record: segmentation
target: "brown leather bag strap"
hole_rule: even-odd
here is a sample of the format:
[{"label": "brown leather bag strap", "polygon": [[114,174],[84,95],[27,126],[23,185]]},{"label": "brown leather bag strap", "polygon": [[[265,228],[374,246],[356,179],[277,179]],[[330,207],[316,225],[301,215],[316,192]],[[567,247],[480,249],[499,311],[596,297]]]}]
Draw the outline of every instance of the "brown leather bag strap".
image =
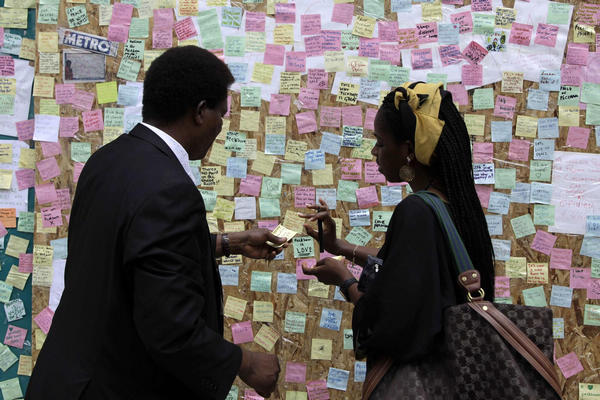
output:
[{"label": "brown leather bag strap", "polygon": [[389,370],[393,364],[393,359],[390,357],[380,357],[375,363],[375,364],[367,374],[365,380],[363,384],[362,397],[363,400],[368,400],[378,384],[385,375]]},{"label": "brown leather bag strap", "polygon": [[542,376],[552,387],[562,400],[561,388],[558,382],[558,378],[554,366],[539,348],[507,317],[495,307],[492,303],[485,301],[468,302],[468,305],[490,323],[503,338],[529,362]]}]

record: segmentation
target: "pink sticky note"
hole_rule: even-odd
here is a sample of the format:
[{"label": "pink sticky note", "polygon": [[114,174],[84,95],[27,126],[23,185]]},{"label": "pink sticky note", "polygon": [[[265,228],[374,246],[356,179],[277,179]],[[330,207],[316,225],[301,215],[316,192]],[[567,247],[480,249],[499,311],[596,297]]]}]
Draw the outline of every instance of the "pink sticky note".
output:
[{"label": "pink sticky note", "polygon": [[582,81],[583,71],[584,71],[583,67],[579,65],[575,65],[563,64],[561,67],[561,85],[576,86],[580,86]]},{"label": "pink sticky note", "polygon": [[127,41],[129,33],[129,26],[123,25],[109,25],[107,37],[110,40],[121,43],[125,43]]},{"label": "pink sticky note", "polygon": [[377,112],[377,109],[371,108],[367,108],[365,114],[364,129],[370,130],[374,130],[374,120],[376,116]]},{"label": "pink sticky note", "polygon": [[22,349],[25,340],[27,335],[27,329],[26,329],[12,325],[8,325],[6,333],[4,340],[4,344],[17,348]]},{"label": "pink sticky note", "polygon": [[492,9],[492,4],[491,0],[472,0],[471,7],[471,11],[491,11]]},{"label": "pink sticky note", "polygon": [[421,44],[430,43],[434,43],[438,41],[438,31],[437,22],[422,22],[416,24],[418,43]]},{"label": "pink sticky note", "polygon": [[[286,53],[285,59],[286,63],[285,68],[286,71],[295,72],[300,72],[304,73],[306,70],[306,53],[304,52],[291,51]],[[276,3],[279,4],[281,3]]]},{"label": "pink sticky note", "polygon": [[495,290],[494,297],[499,298],[506,298],[511,297],[510,288],[510,278],[506,276],[495,276],[495,283],[494,288]]},{"label": "pink sticky note", "polygon": [[275,3],[275,22],[279,24],[295,24],[296,8],[295,3]]},{"label": "pink sticky note", "polygon": [[112,9],[112,13],[110,23],[112,25],[130,25],[132,17],[133,9],[134,8],[132,4],[120,3],[115,2]]},{"label": "pink sticky note", "polygon": [[331,127],[339,127],[341,123],[341,108],[337,107],[321,106],[320,111],[320,127],[326,126]]},{"label": "pink sticky note", "polygon": [[52,202],[57,200],[57,195],[55,187],[53,183],[49,183],[45,184],[35,185],[35,194],[39,204],[43,204]]},{"label": "pink sticky note", "polygon": [[94,101],[95,95],[94,93],[76,89],[71,101],[73,108],[82,111],[90,111]]},{"label": "pink sticky note", "polygon": [[404,28],[398,30],[399,40],[398,44],[400,49],[414,48],[418,47],[418,37],[416,28]]},{"label": "pink sticky note", "polygon": [[262,177],[248,174],[247,173],[246,178],[241,179],[240,183],[239,192],[240,194],[244,194],[252,196],[259,196],[261,188]]},{"label": "pink sticky note", "polygon": [[590,128],[576,127],[571,126],[568,131],[567,146],[577,148],[586,149],[588,145],[588,142],[590,134]]},{"label": "pink sticky note", "polygon": [[591,279],[589,283],[589,285],[587,289],[587,298],[596,300],[600,299],[600,279]]},{"label": "pink sticky note", "polygon": [[571,288],[576,289],[587,289],[591,280],[591,268],[570,268],[570,278],[569,282]]},{"label": "pink sticky note", "polygon": [[389,61],[393,65],[400,65],[400,60],[401,50],[399,45],[395,44],[381,44],[379,47],[379,59],[383,61]]},{"label": "pink sticky note", "polygon": [[585,43],[574,43],[570,42],[567,46],[567,53],[566,60],[567,64],[576,65],[587,65],[588,58],[589,52],[589,45]]},{"label": "pink sticky note", "polygon": [[432,51],[429,47],[425,49],[415,49],[411,50],[411,60],[412,68],[416,70],[429,69],[433,68],[433,62]]},{"label": "pink sticky note", "polygon": [[33,254],[31,253],[23,253],[19,255],[19,263],[18,268],[19,272],[24,273],[32,273],[33,271]]},{"label": "pink sticky note", "polygon": [[50,157],[37,162],[36,165],[39,174],[43,181],[47,181],[55,177],[60,175],[60,169],[55,158],[54,157]]},{"label": "pink sticky note", "polygon": [[45,307],[34,319],[34,320],[41,330],[46,334],[48,334],[52,321],[54,315],[54,311],[52,311],[49,307]]},{"label": "pink sticky note", "polygon": [[42,207],[40,210],[42,218],[42,226],[45,228],[50,228],[64,225],[63,224],[62,219],[61,208],[54,206],[49,207]]},{"label": "pink sticky note", "polygon": [[246,31],[263,32],[265,31],[265,26],[266,14],[263,12],[256,12],[246,11],[246,25],[245,27]]},{"label": "pink sticky note", "polygon": [[515,139],[510,142],[509,147],[508,160],[525,161],[529,161],[529,153],[531,146],[531,142],[527,140],[521,139]]},{"label": "pink sticky note", "polygon": [[75,133],[77,133],[79,129],[79,117],[61,117],[59,127],[59,137],[74,137]]},{"label": "pink sticky note", "polygon": [[84,127],[84,132],[98,131],[104,129],[103,117],[101,109],[95,109],[95,110],[84,112],[83,111],[82,116]]},{"label": "pink sticky note", "polygon": [[14,76],[15,73],[14,60],[11,56],[0,56],[0,76]]},{"label": "pink sticky note", "polygon": [[551,251],[557,239],[557,237],[545,231],[541,230],[537,230],[536,234],[532,243],[531,248],[544,254],[549,255],[551,254]]},{"label": "pink sticky note", "polygon": [[290,110],[291,96],[284,94],[271,94],[271,97],[269,107],[269,114],[279,115],[283,115],[285,116],[289,115]]},{"label": "pink sticky note", "polygon": [[480,63],[485,57],[489,53],[486,49],[475,41],[471,41],[465,48],[462,54],[465,60],[467,60],[470,64],[475,65]]},{"label": "pink sticky note", "polygon": [[188,17],[184,19],[176,22],[174,26],[175,32],[179,41],[185,40],[194,37],[198,34],[195,28],[193,21],[191,17]]},{"label": "pink sticky note", "polygon": [[282,66],[284,62],[285,54],[285,46],[283,45],[270,44],[266,44],[264,57],[263,62],[265,64],[277,65]]},{"label": "pink sticky note", "polygon": [[15,123],[18,139],[22,141],[31,140],[33,137],[35,126],[35,122],[33,118],[29,120],[21,121]]},{"label": "pink sticky note", "polygon": [[557,35],[559,31],[559,26],[547,24],[539,23],[537,27],[536,36],[534,42],[535,44],[542,45],[550,47],[555,47],[557,38]]},{"label": "pink sticky note", "polygon": [[61,189],[56,189],[58,200],[52,203],[52,206],[58,207],[61,210],[67,210],[71,208],[71,201],[70,192],[69,188],[65,188]]},{"label": "pink sticky note", "polygon": [[162,30],[154,29],[152,33],[152,45],[153,49],[167,49],[173,47],[173,38],[171,30]]},{"label": "pink sticky note", "polygon": [[341,51],[341,31],[326,30],[322,30],[321,34],[323,39],[323,51]]},{"label": "pink sticky note", "polygon": [[571,267],[573,250],[571,249],[553,248],[551,251],[550,268],[555,269],[569,270]]},{"label": "pink sticky note", "polygon": [[79,177],[85,164],[80,162],[75,162],[73,168],[73,182],[78,182]]},{"label": "pink sticky note", "polygon": [[304,133],[315,132],[317,129],[316,117],[314,111],[310,110],[312,111],[308,111],[296,114],[296,121],[297,125],[298,133],[302,134]]},{"label": "pink sticky note", "polygon": [[460,63],[464,58],[463,54],[462,54],[458,45],[442,45],[438,47],[439,55],[443,66],[448,66],[454,64]]},{"label": "pink sticky note", "polygon": [[56,104],[70,104],[70,102],[75,93],[75,84],[66,84],[55,84],[55,92]]},{"label": "pink sticky note", "polygon": [[322,90],[328,88],[328,73],[323,69],[308,69],[307,80],[307,87],[313,89],[317,89]]},{"label": "pink sticky note", "polygon": [[489,201],[492,190],[492,187],[487,185],[482,185],[476,184],[475,186],[476,192],[477,194],[482,207],[487,208],[489,204]]},{"label": "pink sticky note", "polygon": [[302,14],[301,17],[301,35],[320,35],[321,31],[321,14]]},{"label": "pink sticky note", "polygon": [[153,15],[154,29],[165,30],[169,30],[173,28],[174,24],[174,16],[172,8],[162,8],[153,10]]},{"label": "pink sticky note", "polygon": [[358,55],[362,57],[366,57],[375,58],[379,57],[379,45],[380,41],[376,38],[369,38],[359,37],[359,51]]},{"label": "pink sticky note", "polygon": [[267,229],[271,231],[272,231],[279,225],[279,221],[277,220],[259,220],[258,223],[258,227],[261,228]]},{"label": "pink sticky note", "polygon": [[234,344],[238,344],[252,342],[254,339],[252,328],[252,321],[243,321],[245,322],[236,323],[231,326],[232,331],[232,335]]},{"label": "pink sticky note", "polygon": [[380,203],[378,197],[376,186],[368,186],[366,187],[360,188],[356,190],[356,195],[359,207],[359,208],[364,209],[379,205]]},{"label": "pink sticky note", "polygon": [[351,25],[354,12],[354,4],[350,3],[335,3],[333,9],[332,18],[332,22],[343,23],[341,24]]},{"label": "pink sticky note", "polygon": [[483,65],[474,65],[466,64],[462,66],[462,83],[465,85],[474,85],[478,86],[483,84]]},{"label": "pink sticky note", "polygon": [[363,269],[361,266],[354,264],[350,263],[352,262],[347,262],[346,265],[348,269],[357,280],[359,280]]},{"label": "pink sticky note", "polygon": [[312,381],[307,383],[306,386],[309,400],[326,400],[330,399],[326,381],[327,380],[322,380]]},{"label": "pink sticky note", "polygon": [[513,21],[509,39],[509,43],[520,45],[529,46],[530,44],[533,29],[533,25],[521,24]]},{"label": "pink sticky note", "polygon": [[3,47],[4,45],[4,28],[2,28],[4,27],[0,28],[0,47]]},{"label": "pink sticky note", "polygon": [[0,223],[0,238],[1,238],[5,237],[8,233],[8,231],[2,223],[1,221]]},{"label": "pink sticky note", "polygon": [[317,110],[318,106],[320,91],[316,89],[305,88],[301,88],[298,97],[298,102],[302,109],[308,109]]},{"label": "pink sticky note", "polygon": [[244,392],[244,397],[242,397],[246,400],[264,400],[264,397],[263,397],[259,395],[252,389],[245,389]]},{"label": "pink sticky note", "polygon": [[304,208],[308,204],[313,204],[316,196],[316,191],[314,187],[302,186],[295,186],[294,189],[294,208]]},{"label": "pink sticky note", "polygon": [[50,157],[61,154],[62,149],[60,143],[56,142],[42,142],[41,145],[42,149],[42,153],[44,157]]},{"label": "pink sticky note", "polygon": [[305,50],[307,57],[314,57],[323,55],[323,35],[316,35],[314,36],[310,36],[304,37]]},{"label": "pink sticky note", "polygon": [[451,22],[455,24],[459,24],[459,34],[471,32],[473,29],[473,22],[471,12],[466,11],[461,13],[451,14],[450,17]]},{"label": "pink sticky note", "polygon": [[365,162],[365,182],[370,183],[385,183],[385,176],[379,172],[378,166],[376,162]]},{"label": "pink sticky note", "polygon": [[447,91],[452,92],[452,100],[460,105],[468,105],[468,93],[464,85],[460,84],[447,84]]},{"label": "pink sticky note", "polygon": [[306,371],[307,367],[305,363],[299,363],[288,361],[287,360],[285,370],[286,368],[285,375],[285,382],[289,382],[304,383],[306,380]]},{"label": "pink sticky note", "polygon": [[341,160],[341,175],[342,179],[353,180],[360,180],[362,173],[362,160],[360,159],[345,158]]},{"label": "pink sticky note", "polygon": [[296,262],[296,276],[297,280],[299,280],[318,279],[313,275],[308,275],[304,274],[302,267],[303,266],[306,268],[311,268],[315,266],[316,264],[316,259],[297,259]]},{"label": "pink sticky note", "polygon": [[342,109],[342,117],[343,125],[350,126],[362,126],[363,123],[362,118],[362,111],[361,106],[343,106]]},{"label": "pink sticky note", "polygon": [[385,41],[398,42],[398,25],[397,21],[383,21],[379,20],[378,23],[378,28],[379,38],[381,41]]},{"label": "pink sticky note", "polygon": [[472,155],[473,159],[473,163],[493,163],[493,158],[494,144],[490,142],[475,142],[471,145],[473,145]]},{"label": "pink sticky note", "polygon": [[35,184],[35,171],[32,169],[21,169],[14,172],[17,180],[18,189],[19,191],[33,187]]},{"label": "pink sticky note", "polygon": [[507,119],[513,119],[514,113],[516,106],[517,99],[515,98],[501,95],[497,95],[493,115],[499,117]]},{"label": "pink sticky note", "polygon": [[584,370],[584,369],[580,361],[575,352],[571,352],[564,356],[556,359],[556,363],[559,367],[565,378],[567,379],[571,377]]}]

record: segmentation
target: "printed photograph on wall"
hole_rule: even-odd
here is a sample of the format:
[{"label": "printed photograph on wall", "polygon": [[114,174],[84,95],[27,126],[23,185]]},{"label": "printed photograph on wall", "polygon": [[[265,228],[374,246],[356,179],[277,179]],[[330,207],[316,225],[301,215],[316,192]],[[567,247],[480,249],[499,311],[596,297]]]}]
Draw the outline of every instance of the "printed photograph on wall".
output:
[{"label": "printed photograph on wall", "polygon": [[63,81],[66,83],[89,82],[100,82],[105,81],[106,62],[104,55],[87,52],[72,50],[65,50],[63,53]]}]

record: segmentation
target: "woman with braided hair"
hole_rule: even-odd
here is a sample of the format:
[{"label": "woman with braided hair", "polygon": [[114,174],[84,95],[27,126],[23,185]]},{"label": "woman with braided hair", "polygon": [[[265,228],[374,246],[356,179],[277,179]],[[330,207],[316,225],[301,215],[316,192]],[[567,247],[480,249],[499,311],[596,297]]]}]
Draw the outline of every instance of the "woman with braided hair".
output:
[{"label": "woman with braided hair", "polygon": [[[353,326],[356,357],[360,359],[368,356],[367,373],[380,358],[392,357],[397,372],[408,366],[407,373],[435,374],[436,358],[442,350],[442,321],[444,308],[465,302],[464,293],[457,282],[453,258],[438,219],[433,210],[419,196],[409,196],[397,205],[390,220],[383,247],[379,249],[353,245],[335,236],[335,224],[324,202],[310,207],[315,213],[300,214],[310,221],[322,220],[323,224],[323,248],[332,254],[345,256],[349,260],[363,266],[373,262],[374,255],[383,261],[371,282],[357,282],[341,260],[330,258],[320,260],[315,267],[303,269],[306,274],[315,275],[322,283],[338,285],[346,298],[354,303]],[[450,93],[442,89],[442,84],[407,83],[387,94],[375,118],[375,134],[377,141],[372,151],[381,172],[389,182],[408,182],[414,192],[429,191],[443,200],[462,239],[474,265],[481,272],[481,284],[487,300],[492,300],[494,276],[493,250],[484,215],[474,186],[470,142],[465,124],[453,103]],[[391,398],[389,392],[379,394],[380,382],[370,398],[419,399],[451,399],[449,392],[443,393],[443,385],[408,388],[403,384]],[[315,238],[319,235],[309,225],[305,225],[308,233]],[[394,373],[387,373],[382,383]]]}]

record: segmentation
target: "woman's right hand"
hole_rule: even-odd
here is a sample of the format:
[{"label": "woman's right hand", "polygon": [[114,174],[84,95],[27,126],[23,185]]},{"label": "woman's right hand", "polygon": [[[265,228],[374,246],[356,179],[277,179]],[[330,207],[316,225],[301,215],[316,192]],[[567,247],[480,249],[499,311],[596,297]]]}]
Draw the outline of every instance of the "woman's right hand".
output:
[{"label": "woman's right hand", "polygon": [[[308,219],[309,222],[321,220],[323,223],[323,242],[322,244],[325,250],[331,254],[338,255],[340,251],[339,242],[336,236],[336,224],[329,212],[326,202],[321,197],[319,200],[320,205],[307,205],[307,208],[318,211],[315,213],[299,213],[298,216]],[[318,231],[314,229],[308,224],[303,224],[308,234],[315,239],[318,240]]]}]

